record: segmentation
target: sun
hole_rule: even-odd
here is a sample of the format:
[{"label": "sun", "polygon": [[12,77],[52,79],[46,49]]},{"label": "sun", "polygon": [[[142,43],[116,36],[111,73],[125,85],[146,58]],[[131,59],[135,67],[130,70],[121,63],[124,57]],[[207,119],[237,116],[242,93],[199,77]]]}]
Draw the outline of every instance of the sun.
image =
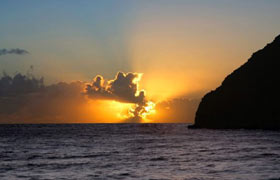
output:
[{"label": "sun", "polygon": [[153,114],[157,113],[156,112],[155,107],[156,104],[154,102],[150,101],[148,101],[143,108],[142,112],[141,110],[139,114],[139,115],[142,119],[142,122],[145,123],[151,122],[152,121],[148,119],[147,116]]}]

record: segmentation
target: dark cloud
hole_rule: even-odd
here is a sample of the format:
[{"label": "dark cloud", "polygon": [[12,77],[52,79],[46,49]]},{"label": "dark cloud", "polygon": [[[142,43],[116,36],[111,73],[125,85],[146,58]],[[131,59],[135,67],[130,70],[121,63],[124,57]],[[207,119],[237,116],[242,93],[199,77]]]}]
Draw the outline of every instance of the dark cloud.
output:
[{"label": "dark cloud", "polygon": [[29,52],[23,49],[15,48],[11,49],[0,49],[0,56],[3,55],[11,54],[22,55],[29,54]]},{"label": "dark cloud", "polygon": [[111,80],[104,82],[104,78],[100,75],[96,76],[91,84],[87,85],[86,92],[87,95],[92,98],[103,99],[109,99],[118,101],[122,102],[140,104],[144,102],[145,100],[145,93],[143,90],[139,91],[138,88],[138,81],[140,80],[141,76],[140,74],[136,73],[128,73],[118,72],[114,80]]},{"label": "dark cloud", "polygon": [[24,75],[19,73],[14,76],[10,76],[4,73],[0,79],[0,123],[51,123],[74,122],[79,119],[78,115],[83,113],[77,113],[77,112],[81,106],[87,103],[82,93],[85,84],[81,82],[65,83],[62,82],[48,86],[44,85],[44,81],[43,78],[37,78],[30,74]]},{"label": "dark cloud", "polygon": [[118,101],[120,102],[131,103],[135,104],[135,108],[129,113],[133,114],[133,118],[134,117],[133,121],[138,120],[141,114],[145,113],[145,108],[148,104],[147,105],[148,101],[146,99],[144,90],[139,90],[138,87],[138,83],[141,77],[141,74],[135,73],[127,73],[119,72],[113,80],[106,81],[105,82],[103,77],[99,75],[94,78],[93,82],[86,87],[86,93],[90,98],[97,99],[106,99]]},{"label": "dark cloud", "polygon": [[37,79],[35,78],[31,75],[23,75],[19,73],[17,74],[13,77],[8,76],[7,74],[3,73],[3,75],[1,79],[0,80],[0,113],[12,113],[18,111],[19,108],[23,105],[26,100],[25,98],[27,94],[30,94],[41,91],[44,87],[43,78]]}]

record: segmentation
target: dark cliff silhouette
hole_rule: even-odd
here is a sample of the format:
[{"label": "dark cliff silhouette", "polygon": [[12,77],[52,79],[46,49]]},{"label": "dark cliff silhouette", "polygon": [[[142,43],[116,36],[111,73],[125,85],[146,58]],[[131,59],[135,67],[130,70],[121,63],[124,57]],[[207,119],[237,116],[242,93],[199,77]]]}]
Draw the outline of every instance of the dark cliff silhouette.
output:
[{"label": "dark cliff silhouette", "polygon": [[280,129],[280,59],[280,34],[274,41],[261,50],[260,50],[253,54],[251,58],[243,65],[228,76],[225,79],[222,83],[222,85],[215,90],[210,92],[203,97],[196,113],[195,124],[190,128],[197,128],[232,129],[240,128],[251,129]]}]

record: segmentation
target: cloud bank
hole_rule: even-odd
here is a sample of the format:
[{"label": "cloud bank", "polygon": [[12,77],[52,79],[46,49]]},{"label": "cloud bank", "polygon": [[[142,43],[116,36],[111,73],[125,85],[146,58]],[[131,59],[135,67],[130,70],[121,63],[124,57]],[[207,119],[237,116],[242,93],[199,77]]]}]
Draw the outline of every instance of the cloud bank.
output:
[{"label": "cloud bank", "polygon": [[19,73],[12,77],[5,74],[0,79],[0,123],[67,123],[84,122],[97,119],[99,118],[89,115],[96,114],[93,110],[87,108],[88,106],[86,98],[81,92],[84,90],[85,84],[79,81],[70,83],[66,83],[62,82],[46,86],[43,78],[36,78],[31,75],[24,75]]},{"label": "cloud bank", "polygon": [[155,109],[157,113],[149,116],[148,117],[150,120],[151,118],[154,123],[171,123],[169,122],[178,123],[193,123],[194,117],[195,119],[195,114],[200,101],[200,99],[177,98],[176,98],[175,99],[167,100],[159,102],[156,104]]},{"label": "cloud bank", "polygon": [[[115,79],[106,81],[103,77],[99,75],[95,77],[92,83],[88,83],[79,81],[70,83],[60,82],[56,84],[48,85],[44,85],[44,79],[35,77],[30,73],[26,75],[19,73],[14,76],[10,76],[4,73],[0,79],[0,123],[60,123],[91,122],[140,122],[147,110],[146,107],[152,103],[146,100],[146,99],[144,90],[139,90],[138,85],[142,74],[134,73],[124,73],[120,72],[116,75]],[[122,103],[129,104],[129,108],[126,113],[125,119],[121,119],[115,115],[119,113],[115,107],[110,107],[112,100],[122,107]]]},{"label": "cloud bank", "polygon": [[[138,73],[126,73],[120,72],[111,80],[106,80],[98,74],[91,83],[78,81],[69,83],[61,82],[45,86],[43,78],[36,78],[30,72],[26,75],[18,73],[12,77],[4,73],[0,79],[0,124],[3,123],[92,123],[109,122],[113,123],[124,122],[132,123],[143,122],[192,122],[198,101],[191,101],[187,99],[176,99],[154,103],[147,98],[144,90],[139,90],[139,83],[142,75]],[[148,113],[155,109],[156,113]],[[151,121],[145,121],[146,118]]]},{"label": "cloud bank", "polygon": [[23,49],[15,48],[11,49],[0,49],[0,56],[5,55],[11,54],[22,55],[29,54],[29,52]]}]

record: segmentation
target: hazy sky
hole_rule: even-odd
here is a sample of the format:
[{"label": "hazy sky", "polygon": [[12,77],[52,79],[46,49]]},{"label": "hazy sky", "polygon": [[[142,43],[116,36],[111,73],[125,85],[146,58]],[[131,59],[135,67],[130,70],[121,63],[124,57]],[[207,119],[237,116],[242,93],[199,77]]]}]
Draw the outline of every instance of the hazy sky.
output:
[{"label": "hazy sky", "polygon": [[214,0],[210,1],[194,0],[112,0],[100,1],[84,0],[80,1],[68,0],[1,0],[0,11],[0,49],[18,48],[27,50],[30,54],[20,55],[9,54],[0,56],[0,69],[12,74],[16,72],[26,72],[31,64],[35,67],[35,74],[43,75],[48,83],[63,81],[81,80],[90,81],[95,75],[100,74],[111,80],[118,71],[143,73],[141,88],[147,89],[147,94],[156,98],[167,98],[185,95],[191,97],[200,96],[204,92],[214,88],[221,83],[225,76],[245,62],[253,52],[263,47],[280,33],[280,0]]}]

